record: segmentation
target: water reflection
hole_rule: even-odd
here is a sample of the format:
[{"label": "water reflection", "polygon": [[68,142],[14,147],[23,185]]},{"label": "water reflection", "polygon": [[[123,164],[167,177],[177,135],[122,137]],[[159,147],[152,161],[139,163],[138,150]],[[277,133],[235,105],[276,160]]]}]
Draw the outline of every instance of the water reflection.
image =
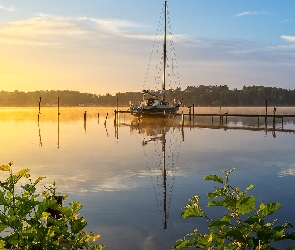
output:
[{"label": "water reflection", "polygon": [[[142,147],[147,166],[150,174],[152,186],[154,190],[155,198],[157,206],[162,218],[163,229],[167,229],[170,209],[176,174],[182,134],[180,127],[178,125],[178,119],[164,119],[158,118],[154,119],[150,118],[140,119],[134,118],[136,119],[131,120],[130,129],[133,133],[139,133],[141,140],[141,145],[137,145]],[[119,126],[116,126],[117,136],[118,134]]]},{"label": "water reflection", "polygon": [[[102,235],[101,242],[111,249],[144,249],[143,241],[152,244],[149,249],[170,249],[177,239],[182,237],[197,226],[190,220],[180,220],[181,207],[186,205],[187,199],[197,194],[206,199],[209,183],[203,181],[204,176],[210,174],[220,174],[220,169],[236,168],[234,180],[242,187],[254,183],[253,195],[263,202],[280,202],[283,206],[283,211],[277,216],[282,220],[289,220],[294,225],[294,177],[295,173],[294,136],[294,123],[293,119],[284,119],[283,128],[281,120],[277,119],[273,130],[273,119],[268,119],[266,128],[264,120],[260,119],[258,127],[258,118],[230,118],[221,126],[218,119],[213,119],[213,127],[211,117],[196,117],[190,121],[186,116],[182,127],[181,116],[164,120],[132,120],[129,114],[120,114],[118,125],[114,126],[114,108],[83,107],[79,108],[69,108],[61,107],[59,117],[57,107],[43,108],[37,122],[38,107],[33,108],[16,108],[0,109],[1,164],[14,160],[15,171],[28,166],[31,170],[32,177],[47,176],[41,184],[47,186],[56,181],[59,191],[67,193],[71,199],[83,202],[84,207],[82,213],[87,218],[89,230]],[[87,109],[87,134],[83,127],[84,113]],[[58,150],[56,144],[61,145]],[[273,140],[273,131],[276,136]]]},{"label": "water reflection", "polygon": [[288,133],[295,134],[295,129],[289,124],[293,124],[293,119],[289,118],[285,118],[284,122],[277,119],[267,118],[269,119],[263,119],[264,121],[261,125],[261,118],[257,117],[256,118],[234,117],[230,117],[222,118],[217,121],[216,116],[214,121],[214,118],[213,118],[196,117],[192,119],[188,119],[184,122],[183,127],[187,127],[191,129],[195,128],[208,129],[223,129],[224,131],[231,130],[240,130],[255,131],[259,131],[264,132],[266,137],[270,132],[274,139],[277,135],[277,132]]}]

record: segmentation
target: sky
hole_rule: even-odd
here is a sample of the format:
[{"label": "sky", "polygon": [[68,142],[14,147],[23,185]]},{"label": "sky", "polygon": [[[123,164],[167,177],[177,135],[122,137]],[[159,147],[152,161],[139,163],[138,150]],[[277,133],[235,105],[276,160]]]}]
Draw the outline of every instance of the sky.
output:
[{"label": "sky", "polygon": [[[102,95],[129,92],[142,90],[157,28],[164,1],[160,0],[49,0],[0,0],[0,90],[8,91],[63,90],[72,90]],[[231,89],[235,88],[240,89],[244,86],[260,85],[290,89],[295,89],[295,0],[289,0],[209,0],[168,0],[169,15],[176,53],[181,88],[184,90],[187,86],[210,85],[227,85]]]}]

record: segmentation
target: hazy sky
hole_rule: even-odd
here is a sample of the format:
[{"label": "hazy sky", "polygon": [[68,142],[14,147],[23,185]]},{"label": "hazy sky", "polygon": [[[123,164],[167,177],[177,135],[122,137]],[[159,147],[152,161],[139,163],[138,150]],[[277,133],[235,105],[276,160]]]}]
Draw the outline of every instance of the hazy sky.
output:
[{"label": "hazy sky", "polygon": [[[11,91],[17,90],[22,91],[47,90],[57,89],[62,90],[75,90],[100,94],[133,91],[138,91],[142,89],[152,47],[163,5],[163,0],[12,0],[0,0],[0,90]],[[295,89],[295,0],[289,0],[169,0],[168,4],[182,89],[192,85],[228,85],[230,89],[253,85],[272,86]]]}]

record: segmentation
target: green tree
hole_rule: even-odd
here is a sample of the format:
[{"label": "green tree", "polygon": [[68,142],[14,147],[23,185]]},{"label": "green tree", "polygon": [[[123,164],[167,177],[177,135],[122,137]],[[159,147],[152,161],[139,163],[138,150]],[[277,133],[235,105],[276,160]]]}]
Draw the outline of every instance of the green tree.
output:
[{"label": "green tree", "polygon": [[[263,204],[262,201],[257,209],[254,196],[248,196],[247,192],[255,185],[251,184],[242,192],[239,187],[233,188],[229,182],[229,176],[234,169],[228,172],[221,170],[225,174],[225,178],[215,175],[206,176],[204,179],[216,182],[221,186],[215,187],[215,191],[208,193],[209,202],[207,207],[222,207],[226,208],[226,212],[220,218],[214,219],[204,212],[199,205],[199,195],[189,199],[189,204],[184,207],[181,216],[184,218],[197,217],[204,218],[208,223],[208,233],[204,234],[199,233],[197,229],[190,233],[182,239],[179,239],[173,249],[195,248],[202,249],[222,249],[226,250],[241,249],[277,249],[271,246],[271,243],[289,239],[290,240],[295,240],[295,232],[288,233],[284,231],[292,227],[289,222],[285,222],[283,225],[275,226],[276,220],[267,222],[267,217],[273,214],[274,212],[282,207],[279,203],[275,203]],[[288,249],[295,249],[294,246]]]},{"label": "green tree", "polygon": [[[30,177],[29,169],[25,169],[21,170],[14,175],[12,171],[12,163],[0,166],[0,171],[9,171],[8,177],[5,181],[0,183],[0,249],[34,250],[65,249],[92,249],[101,250],[105,247],[101,245],[94,245],[90,243],[95,241],[101,236],[85,232],[84,229],[87,223],[84,217],[79,217],[78,214],[83,205],[79,202],[70,202],[68,206],[62,206],[62,200],[66,200],[66,195],[61,196],[57,196],[55,192],[56,188],[54,184],[45,190],[41,195],[36,192],[36,185],[45,177],[40,177],[33,182]],[[22,178],[27,180],[26,184],[20,186],[19,182]]]}]

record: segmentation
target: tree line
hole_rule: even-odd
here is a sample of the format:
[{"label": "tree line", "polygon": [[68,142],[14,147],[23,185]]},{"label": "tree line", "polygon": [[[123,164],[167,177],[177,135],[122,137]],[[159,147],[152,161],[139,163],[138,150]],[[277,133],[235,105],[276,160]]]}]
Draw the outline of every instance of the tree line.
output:
[{"label": "tree line", "polygon": [[[174,100],[182,102],[184,106],[189,106],[193,104],[196,106],[264,106],[267,99],[269,105],[276,106],[295,106],[295,90],[286,89],[274,87],[254,86],[245,86],[239,90],[236,88],[230,90],[227,85],[211,85],[207,86],[203,85],[197,86],[188,86],[186,89],[182,90],[180,88],[167,90],[166,99],[168,102]],[[104,95],[99,95],[88,93],[82,93],[78,91],[60,90],[25,92],[21,92],[16,90],[12,92],[2,91],[0,93],[0,106],[4,107],[29,106],[38,106],[40,100],[42,106],[53,106],[57,105],[58,97],[60,106],[116,106],[118,99],[118,106],[129,106],[129,102],[131,101],[135,104],[143,99],[142,94],[139,92],[116,93],[115,95],[108,94]]]}]

